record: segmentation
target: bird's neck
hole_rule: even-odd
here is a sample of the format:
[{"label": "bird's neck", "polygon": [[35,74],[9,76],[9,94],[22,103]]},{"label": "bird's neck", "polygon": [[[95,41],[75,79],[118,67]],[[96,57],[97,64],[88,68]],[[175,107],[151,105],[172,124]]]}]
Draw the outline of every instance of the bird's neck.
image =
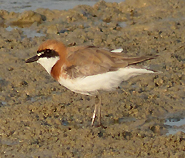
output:
[{"label": "bird's neck", "polygon": [[55,56],[57,57],[46,58],[48,57],[42,58],[40,58],[37,62],[43,66],[49,74],[50,74],[53,67],[57,62],[60,58],[58,57],[60,56]]}]

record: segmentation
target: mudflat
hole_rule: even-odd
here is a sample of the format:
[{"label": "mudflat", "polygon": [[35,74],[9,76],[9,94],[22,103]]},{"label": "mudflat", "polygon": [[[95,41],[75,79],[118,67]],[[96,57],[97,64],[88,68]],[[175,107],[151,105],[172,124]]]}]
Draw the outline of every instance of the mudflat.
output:
[{"label": "mudflat", "polygon": [[[102,157],[106,158],[117,157],[140,157],[144,158],[163,157],[172,157],[181,158],[185,157],[185,124],[179,126],[166,124],[165,122],[175,121],[177,122],[185,117],[185,28],[185,1],[181,0],[127,0],[120,3],[97,2],[94,6],[81,5],[69,10],[52,10],[41,8],[34,11],[25,11],[21,13],[11,12],[0,10],[0,130],[0,157],[42,157],[46,158],[53,157]],[[74,93],[59,84],[46,72],[42,66],[36,63],[26,65],[25,60],[36,54],[37,49],[40,44],[47,39],[55,39],[63,41],[67,46],[72,45],[92,45],[111,49],[122,48],[126,56],[159,55],[156,59],[145,62],[139,65],[149,67],[162,73],[149,74],[138,76],[122,83],[115,91],[102,93],[102,121],[103,127],[91,126],[91,118],[94,107],[94,97]],[[176,130],[176,133],[169,133],[172,129]]]}]

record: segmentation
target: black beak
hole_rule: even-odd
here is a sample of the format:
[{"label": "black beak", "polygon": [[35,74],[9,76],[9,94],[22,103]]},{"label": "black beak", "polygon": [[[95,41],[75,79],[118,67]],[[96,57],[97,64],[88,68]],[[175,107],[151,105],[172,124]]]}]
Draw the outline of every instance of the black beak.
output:
[{"label": "black beak", "polygon": [[35,56],[34,56],[26,60],[26,63],[29,63],[37,61],[39,58],[39,56],[37,55]]}]

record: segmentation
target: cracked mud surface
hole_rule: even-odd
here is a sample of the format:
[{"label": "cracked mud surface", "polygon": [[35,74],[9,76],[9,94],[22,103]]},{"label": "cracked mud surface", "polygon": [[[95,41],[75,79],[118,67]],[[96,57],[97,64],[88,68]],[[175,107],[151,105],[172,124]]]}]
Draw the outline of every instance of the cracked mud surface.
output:
[{"label": "cracked mud surface", "polygon": [[[98,2],[93,7],[82,5],[66,11],[43,9],[38,9],[35,11],[26,11],[22,13],[17,13],[0,10],[0,106],[0,153],[1,157],[82,157],[144,157],[148,158],[155,157],[174,157],[181,158],[185,157],[185,134],[180,131],[173,135],[165,135],[168,131],[168,126],[164,124],[166,119],[171,118],[179,119],[184,118],[185,114],[185,70],[185,29],[184,31],[185,23],[185,2],[181,0],[174,1],[172,0],[156,1],[148,0],[126,0],[125,2],[115,3]],[[94,108],[94,98],[90,96],[86,96],[74,93],[61,86],[37,63],[29,64],[25,64],[25,59],[35,55],[39,44],[48,39],[55,39],[63,41],[67,45],[73,44],[80,45],[93,45],[113,49],[122,47],[126,56],[136,56],[154,54],[160,55],[155,59],[140,64],[149,67],[155,70],[163,72],[150,75],[139,76],[122,83],[118,89],[112,92],[102,92],[102,122],[105,127],[90,127],[92,113]],[[29,37],[25,34],[25,30],[34,31],[42,36]],[[5,29],[11,25],[11,30]]]}]

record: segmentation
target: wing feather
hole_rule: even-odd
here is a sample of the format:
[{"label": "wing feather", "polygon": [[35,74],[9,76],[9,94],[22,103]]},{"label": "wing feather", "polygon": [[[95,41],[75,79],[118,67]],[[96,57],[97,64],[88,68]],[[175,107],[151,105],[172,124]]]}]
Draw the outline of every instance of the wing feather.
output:
[{"label": "wing feather", "polygon": [[95,75],[111,71],[115,71],[119,69],[119,68],[123,68],[133,64],[136,64],[143,61],[155,58],[155,56],[151,56],[133,57],[125,57],[124,58],[123,53],[112,53],[105,49],[99,48],[92,46],[87,46],[81,47],[76,46],[72,47],[69,47],[67,51],[68,51],[68,54],[67,59],[71,65],[65,68],[66,72],[66,73],[72,77],[72,78],[83,77],[93,75]]}]

